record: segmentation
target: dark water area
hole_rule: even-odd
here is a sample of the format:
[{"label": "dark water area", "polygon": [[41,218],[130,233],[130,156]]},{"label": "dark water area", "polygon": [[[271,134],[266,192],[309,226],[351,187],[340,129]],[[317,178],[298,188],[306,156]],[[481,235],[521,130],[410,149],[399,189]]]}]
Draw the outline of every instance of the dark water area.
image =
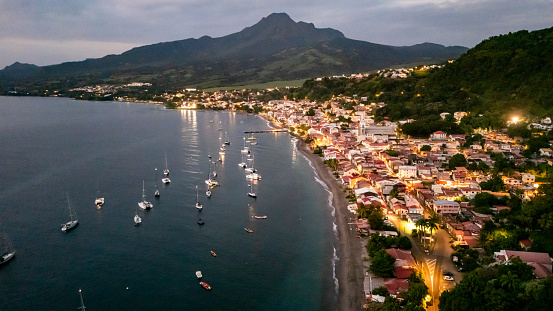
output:
[{"label": "dark water area", "polygon": [[[286,133],[256,134],[257,145],[251,147],[261,179],[253,184],[258,199],[248,198],[249,182],[240,166],[245,131],[269,129],[267,122],[258,116],[229,112],[178,110],[166,110],[161,105],[115,102],[88,102],[57,98],[0,97],[0,231],[8,235],[18,253],[12,261],[0,267],[0,310],[73,310],[81,306],[78,291],[82,287],[85,306],[90,310],[331,310],[336,308],[336,290],[334,278],[334,243],[333,218],[327,192],[317,180],[309,163],[295,148],[293,138]],[[217,180],[222,186],[214,188],[212,197],[207,199],[205,181],[209,171],[209,154],[216,163]],[[137,211],[142,218],[141,226],[134,226],[133,217],[141,200],[143,179],[147,198],[154,206],[150,211]],[[72,232],[62,233],[60,224],[69,221],[67,194],[79,220],[79,225]],[[168,186],[161,183],[162,172],[166,153],[171,182]],[[211,291],[204,291],[195,275],[196,270],[202,271],[204,281],[213,286]],[[231,143],[219,163],[219,150],[227,134]],[[93,204],[99,190],[106,203],[100,210]],[[203,207],[200,213],[195,207],[197,186]],[[153,198],[156,178],[156,168],[161,197]],[[268,219],[255,219],[253,215],[266,215]],[[205,221],[204,227],[197,224],[198,217]],[[245,231],[246,226],[254,231],[251,235]],[[217,257],[211,256],[210,250],[217,252]]]}]

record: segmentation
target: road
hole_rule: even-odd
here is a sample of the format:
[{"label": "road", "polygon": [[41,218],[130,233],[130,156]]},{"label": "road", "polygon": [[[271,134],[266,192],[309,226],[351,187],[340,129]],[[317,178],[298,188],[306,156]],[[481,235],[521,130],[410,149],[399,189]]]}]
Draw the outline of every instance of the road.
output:
[{"label": "road", "polygon": [[[389,219],[403,235],[409,237],[413,245],[412,254],[416,261],[420,270],[422,271],[425,282],[429,289],[429,293],[433,301],[433,305],[428,307],[428,310],[438,310],[439,297],[442,291],[452,287],[461,279],[462,275],[456,270],[454,265],[450,258],[453,251],[449,244],[450,238],[449,234],[443,229],[438,229],[434,234],[435,243],[430,249],[428,254],[425,253],[419,241],[415,241],[411,236],[411,232],[407,227],[405,222],[400,220],[395,216],[389,216]],[[445,281],[442,274],[445,270],[454,274],[454,281]]]}]

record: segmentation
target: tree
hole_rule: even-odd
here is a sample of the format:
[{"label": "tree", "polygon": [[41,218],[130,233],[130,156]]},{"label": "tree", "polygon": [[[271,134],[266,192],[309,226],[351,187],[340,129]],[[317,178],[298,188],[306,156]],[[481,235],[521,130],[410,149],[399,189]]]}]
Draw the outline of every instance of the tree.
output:
[{"label": "tree", "polygon": [[434,213],[427,221],[427,228],[430,229],[430,233],[431,237],[434,230],[438,230],[438,226],[439,220],[437,215],[435,214]]},{"label": "tree", "polygon": [[420,151],[431,151],[431,146],[427,145],[423,145],[420,149]]},{"label": "tree", "polygon": [[462,154],[456,154],[452,156],[449,161],[449,168],[452,170],[457,167],[464,167],[467,165],[467,161],[464,155]]},{"label": "tree", "polygon": [[375,253],[371,260],[370,271],[376,275],[380,277],[393,277],[394,266],[395,258],[387,253],[383,248]]}]

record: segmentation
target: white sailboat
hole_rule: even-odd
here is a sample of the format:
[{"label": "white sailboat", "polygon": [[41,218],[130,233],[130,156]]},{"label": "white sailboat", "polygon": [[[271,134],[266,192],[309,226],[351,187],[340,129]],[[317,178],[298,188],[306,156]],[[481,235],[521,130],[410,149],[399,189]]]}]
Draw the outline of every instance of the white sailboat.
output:
[{"label": "white sailboat", "polygon": [[153,206],[154,205],[150,202],[146,200],[146,198],[144,186],[144,179],[143,182],[143,188],[142,201],[140,202],[138,202],[138,206],[142,209],[144,210],[148,210],[152,208]]},{"label": "white sailboat", "polygon": [[0,257],[0,265],[1,265],[8,262],[9,261],[14,258],[16,252],[10,240],[8,239],[7,234],[4,233],[4,246],[5,248],[3,253]]},{"label": "white sailboat", "polygon": [[69,209],[70,221],[63,224],[61,229],[63,232],[67,232],[71,230],[77,226],[78,224],[78,220],[74,210],[71,206],[68,194],[66,194],[67,196],[68,207]]},{"label": "white sailboat", "polygon": [[209,161],[209,166],[208,179],[204,182],[210,187],[212,187],[219,186],[218,182],[214,179],[212,178],[211,167],[211,161]]},{"label": "white sailboat", "polygon": [[164,174],[165,176],[169,176],[169,171],[167,161],[167,156],[165,152],[165,165]]},{"label": "white sailboat", "polygon": [[[255,173],[256,171],[256,169],[254,167],[254,159],[253,155],[251,159],[251,163],[250,167],[245,168],[245,171],[248,173]],[[250,160],[249,158],[248,160]]]},{"label": "white sailboat", "polygon": [[250,188],[250,192],[249,190],[248,195],[249,196],[253,198],[256,198],[257,196],[255,192],[253,190],[253,182],[249,184]]},{"label": "white sailboat", "polygon": [[209,186],[208,186],[206,191],[206,195],[209,199],[211,197],[212,193],[209,188]]},{"label": "white sailboat", "polygon": [[252,173],[247,175],[246,174],[246,178],[252,180],[259,180],[261,179],[261,175],[260,175],[256,173]]},{"label": "white sailboat", "polygon": [[160,193],[158,188],[157,179],[157,168],[155,168],[156,175],[155,182],[155,191],[154,196],[157,197],[155,198],[160,197]]},{"label": "white sailboat", "polygon": [[99,182],[98,184],[98,194],[96,200],[95,198],[95,203],[99,209],[105,202],[105,199],[102,197],[100,197]]},{"label": "white sailboat", "polygon": [[197,185],[196,187],[197,197],[196,204],[196,208],[201,211],[203,207],[201,203],[199,202],[198,187]]},{"label": "white sailboat", "polygon": [[241,151],[242,154],[248,154],[250,152],[249,147],[246,146],[246,139],[244,136],[244,147]]},{"label": "white sailboat", "polygon": [[137,209],[135,216],[134,215],[134,220],[135,226],[137,226],[142,222],[141,218],[138,214],[138,210]]},{"label": "white sailboat", "polygon": [[224,144],[229,145],[230,145],[229,139],[228,136],[228,132],[225,132],[226,138]]}]

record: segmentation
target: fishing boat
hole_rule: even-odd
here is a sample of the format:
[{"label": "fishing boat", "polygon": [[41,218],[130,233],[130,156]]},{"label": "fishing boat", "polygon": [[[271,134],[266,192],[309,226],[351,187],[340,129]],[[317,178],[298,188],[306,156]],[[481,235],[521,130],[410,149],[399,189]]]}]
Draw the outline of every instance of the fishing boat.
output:
[{"label": "fishing boat", "polygon": [[198,279],[201,279],[202,278],[202,274],[201,271],[196,271],[196,275]]},{"label": "fishing boat", "polygon": [[5,246],[4,252],[0,258],[0,265],[7,263],[9,261],[14,258],[16,252],[13,246],[13,245],[6,234],[4,234],[4,248]]},{"label": "fishing boat", "polygon": [[253,197],[251,198],[256,198],[257,196],[255,192],[253,190],[253,183],[250,183],[250,191],[248,192],[248,196]]},{"label": "fishing boat", "polygon": [[162,177],[162,181],[164,184],[168,184],[172,181],[167,177],[164,177],[163,179]]},{"label": "fishing boat", "polygon": [[200,282],[200,284],[203,288],[207,290],[211,290],[211,286],[205,282]]},{"label": "fishing boat", "polygon": [[200,218],[197,222],[200,226],[204,225],[206,223],[201,219]]},{"label": "fishing boat", "polygon": [[228,132],[225,132],[226,139],[225,140],[224,144],[229,145],[230,145],[230,142],[228,136]]},{"label": "fishing boat", "polygon": [[245,231],[249,233],[253,233],[253,230],[248,228],[244,228]]},{"label": "fishing boat", "polygon": [[74,210],[71,205],[70,202],[68,194],[67,195],[67,199],[69,211],[70,219],[70,221],[65,223],[66,224],[62,224],[62,229],[60,229],[64,232],[67,232],[75,228],[78,224],[78,220]]},{"label": "fishing boat", "polygon": [[157,179],[157,168],[155,168],[156,175],[155,182],[155,191],[154,195],[157,199],[158,198],[160,197],[160,193],[158,188]]},{"label": "fishing boat", "polygon": [[212,256],[215,257],[217,256],[215,252],[211,250],[212,251],[210,251]]},{"label": "fishing boat", "polygon": [[196,208],[201,211],[203,207],[201,203],[199,202],[198,187],[199,186],[196,186],[197,198],[196,204]]},{"label": "fishing boat", "polygon": [[267,219],[267,216],[266,215],[260,216],[256,216],[258,215],[254,216],[254,218],[259,219]]},{"label": "fishing boat", "polygon": [[95,198],[95,203],[98,207],[99,208],[105,203],[105,199],[102,197],[100,197],[99,182],[98,184],[98,194],[96,200]]},{"label": "fishing boat", "polygon": [[150,202],[146,200],[146,198],[144,186],[144,179],[143,182],[143,188],[142,201],[140,202],[138,202],[138,206],[142,209],[144,210],[148,210],[152,208],[153,206],[154,205]]},{"label": "fishing boat", "polygon": [[165,165],[164,174],[166,177],[169,176],[170,170],[169,172],[168,166],[167,157],[165,152]]}]

